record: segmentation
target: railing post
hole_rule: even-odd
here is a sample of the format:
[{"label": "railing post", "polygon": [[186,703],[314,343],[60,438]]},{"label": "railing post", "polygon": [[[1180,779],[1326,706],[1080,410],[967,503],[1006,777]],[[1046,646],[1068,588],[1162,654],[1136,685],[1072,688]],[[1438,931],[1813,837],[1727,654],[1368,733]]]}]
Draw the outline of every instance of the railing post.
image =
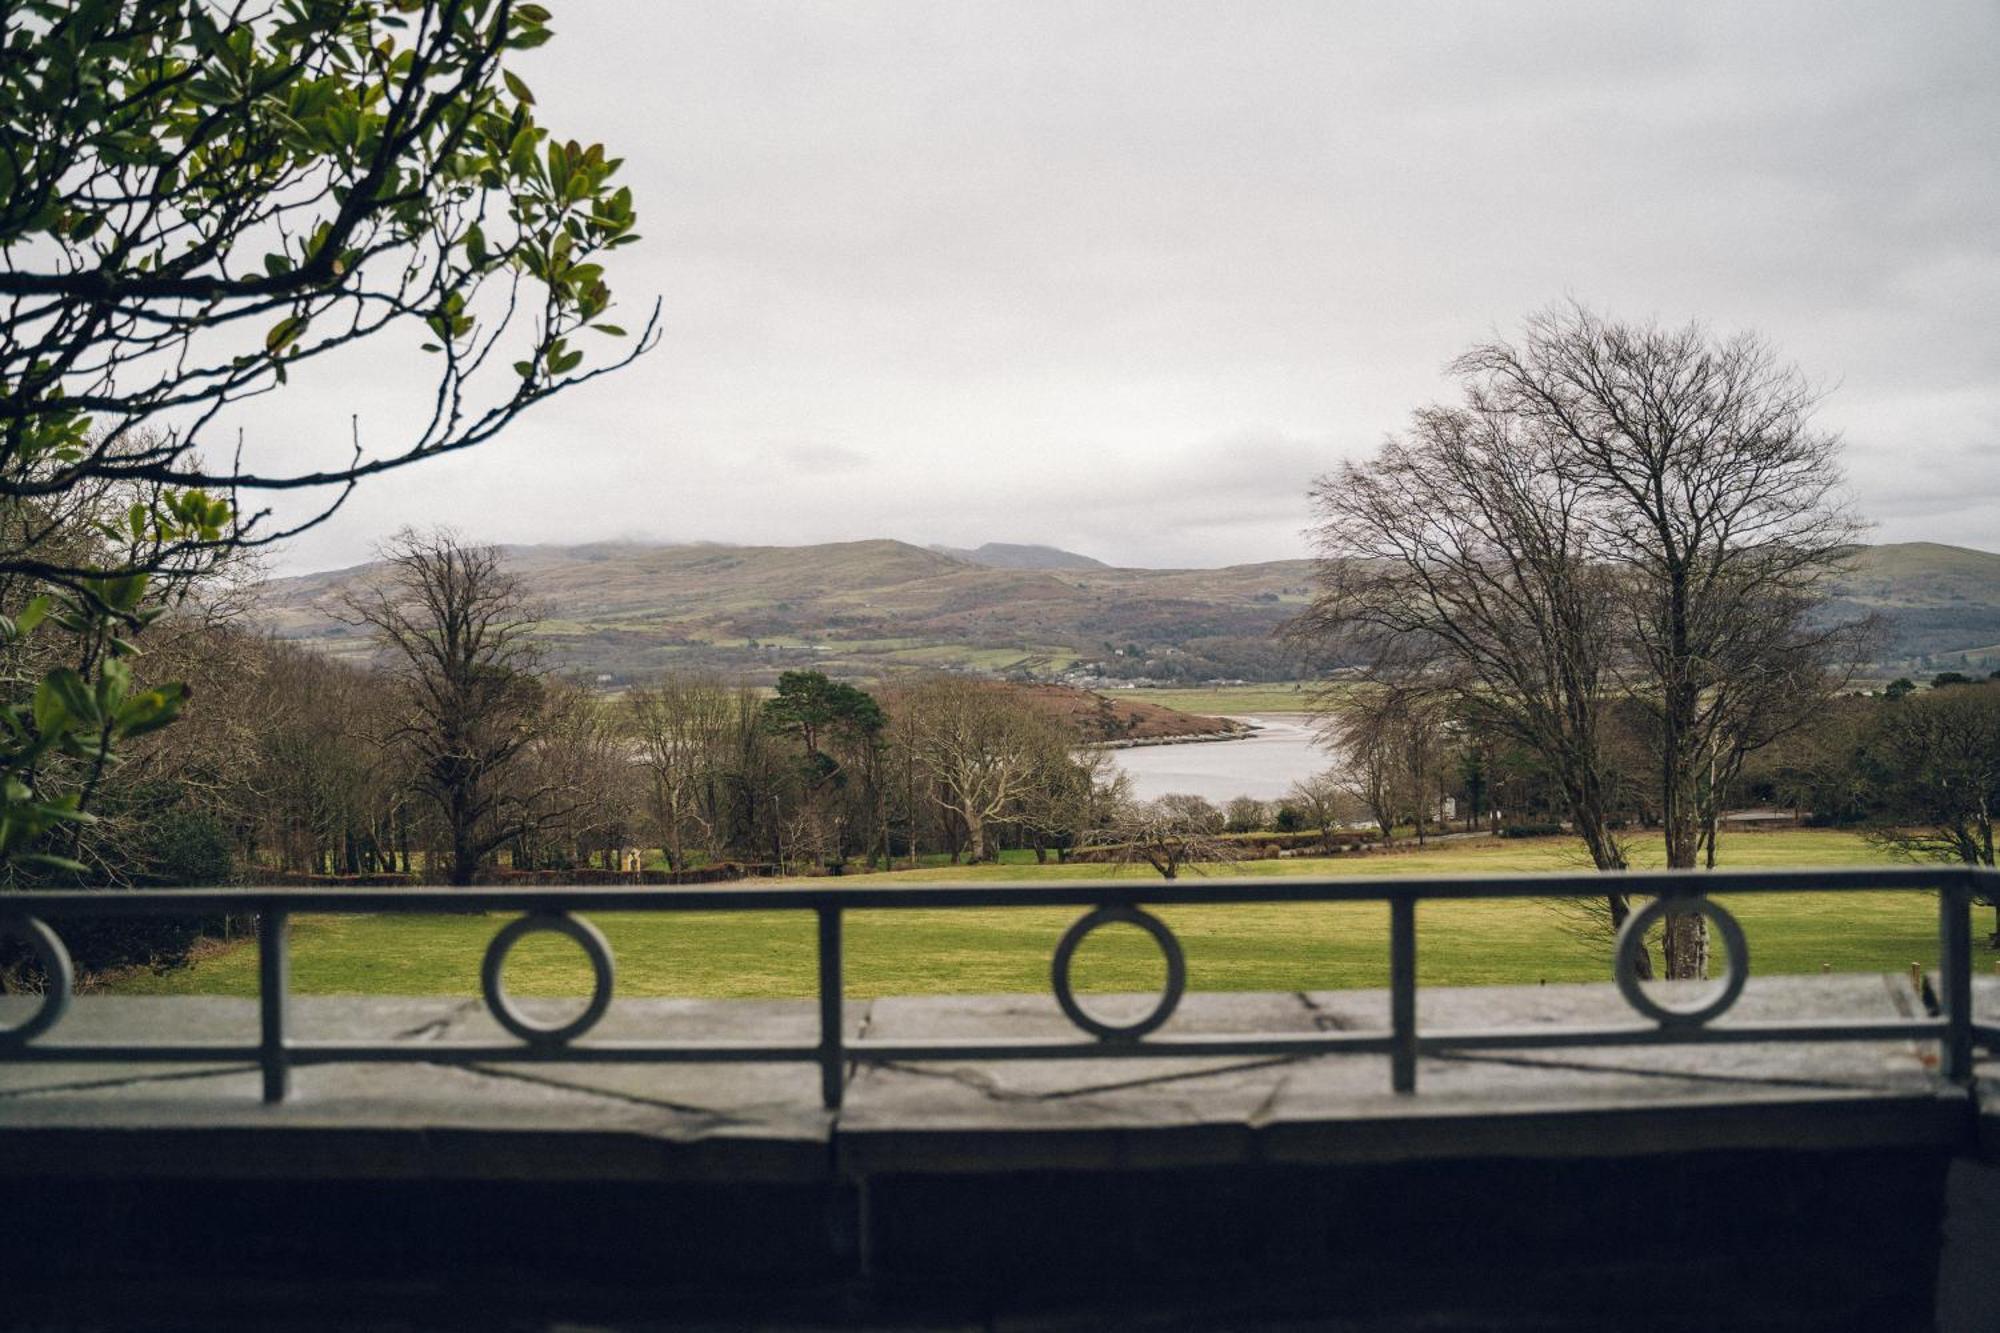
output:
[{"label": "railing post", "polygon": [[1397,1093],[1411,1093],[1415,1091],[1417,1062],[1415,901],[1408,893],[1396,893],[1391,899],[1390,990],[1392,1041],[1392,1087]]},{"label": "railing post", "polygon": [[266,904],[258,916],[259,1001],[260,1007],[260,1061],[265,1103],[284,1101],[288,1091],[289,1069],[286,1034],[289,982],[287,914]]},{"label": "railing post", "polygon": [[841,1107],[844,1086],[844,1029],[842,935],[841,908],[824,905],[818,909],[818,970],[820,1025],[819,1060],[821,1072],[823,1105],[831,1111]]},{"label": "railing post", "polygon": [[1971,971],[1971,932],[1970,913],[1973,884],[1971,871],[1939,890],[1941,1003],[1946,1026],[1941,1055],[1942,1074],[1953,1081],[1968,1082],[1973,1074]]}]

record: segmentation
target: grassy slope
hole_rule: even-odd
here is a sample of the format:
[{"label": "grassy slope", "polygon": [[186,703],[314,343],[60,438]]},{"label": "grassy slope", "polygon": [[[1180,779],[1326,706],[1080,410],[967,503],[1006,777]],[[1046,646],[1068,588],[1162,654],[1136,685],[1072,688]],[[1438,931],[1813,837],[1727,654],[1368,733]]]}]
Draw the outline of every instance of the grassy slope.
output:
[{"label": "grassy slope", "polygon": [[[508,557],[538,603],[547,603],[557,616],[539,627],[546,644],[569,667],[640,674],[687,661],[711,659],[735,669],[764,669],[810,661],[844,675],[865,676],[954,663],[997,671],[1020,665],[1045,673],[1102,654],[1107,642],[1174,643],[1189,636],[1222,634],[1261,638],[1303,605],[1311,585],[1311,563],[1299,560],[1196,570],[1126,569],[1032,570],[987,568],[895,541],[873,540],[800,547],[669,547],[619,543],[509,548]],[[1925,542],[1865,548],[1839,584],[1842,611],[1883,610],[1929,652],[1956,652],[1992,642],[2000,628],[2000,555]],[[267,613],[275,629],[337,651],[364,651],[364,644],[326,611],[335,591],[375,575],[363,568],[275,581],[269,588]],[[752,638],[775,649],[744,648]]]},{"label": "grassy slope", "polygon": [[[847,976],[850,995],[1044,991],[1053,945],[1077,913],[1064,909],[852,913],[847,931]],[[1385,906],[1301,904],[1186,908],[1161,912],[1185,942],[1192,988],[1282,990],[1384,985],[1388,913]],[[796,997],[813,993],[814,949],[812,919],[802,913],[612,914],[596,918],[614,946],[621,995]],[[498,917],[305,917],[294,926],[293,989],[306,994],[475,994],[480,958]],[[1745,925],[1756,973],[1899,970],[1934,957],[1935,909],[1928,895],[1872,893],[1749,898],[1730,904]],[[1577,910],[1531,900],[1427,904],[1419,913],[1421,978],[1429,984],[1499,984],[1608,979],[1608,945],[1585,928]],[[1466,845],[1398,855],[1248,863],[1245,874],[1484,873],[1577,868],[1577,851],[1564,839]],[[1855,835],[1821,830],[1742,834],[1726,842],[1726,863],[1737,867],[1871,863],[1881,855]],[[187,969],[132,977],[115,988],[124,993],[255,994],[255,951],[238,945]],[[1157,984],[1160,967],[1148,941],[1107,930],[1094,936],[1077,963],[1081,989],[1142,989]],[[509,987],[525,994],[580,994],[585,972],[568,942],[538,936],[517,948],[508,969]],[[946,871],[928,869],[869,880],[977,881],[1099,878],[1104,866],[1002,866]]]},{"label": "grassy slope", "polygon": [[1844,574],[1836,582],[1841,591],[1852,600],[1879,605],[1944,604],[1953,602],[1992,603],[2000,577],[2000,554],[1930,542],[1906,542],[1864,547]]}]

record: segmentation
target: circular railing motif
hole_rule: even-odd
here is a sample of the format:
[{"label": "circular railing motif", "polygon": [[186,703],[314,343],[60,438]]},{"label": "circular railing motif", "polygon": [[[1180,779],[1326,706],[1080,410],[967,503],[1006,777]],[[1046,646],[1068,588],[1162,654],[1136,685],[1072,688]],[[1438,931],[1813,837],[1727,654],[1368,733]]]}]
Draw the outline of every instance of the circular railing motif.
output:
[{"label": "circular railing motif", "polygon": [[[1094,909],[1072,925],[1059,942],[1052,962],[1052,981],[1055,997],[1066,1016],[1079,1027],[1106,1041],[1133,1040],[1153,1031],[1166,1022],[1181,1001],[1186,982],[1185,956],[1177,939],[1161,920],[1135,907],[1108,906]],[[1142,1018],[1127,1024],[1110,1024],[1088,1013],[1074,995],[1070,974],[1075,953],[1085,938],[1102,926],[1121,923],[1136,926],[1152,937],[1162,951],[1167,967],[1165,986],[1155,1007]]]},{"label": "circular railing motif", "polygon": [[[1664,1026],[1701,1026],[1733,1006],[1747,982],[1749,969],[1747,945],[1740,924],[1728,910],[1703,896],[1664,896],[1655,898],[1631,914],[1620,929],[1616,943],[1615,980],[1625,1000],[1638,1012]],[[1706,917],[1721,937],[1727,956],[1728,971],[1723,988],[1711,1000],[1695,1008],[1683,1010],[1665,1006],[1646,993],[1636,965],[1648,931],[1670,913],[1691,913]]]},{"label": "circular railing motif", "polygon": [[[517,919],[501,929],[489,945],[482,964],[481,979],[485,1001],[497,1021],[513,1035],[535,1046],[566,1044],[595,1025],[607,1010],[613,993],[614,967],[607,940],[591,922],[560,912],[536,912]],[[561,934],[581,946],[593,970],[593,992],[587,1007],[570,1021],[552,1024],[540,1024],[519,1013],[506,990],[502,973],[508,953],[524,936],[543,931]]]},{"label": "circular railing motif", "polygon": [[60,937],[45,923],[34,916],[0,916],[0,937],[16,938],[28,944],[47,979],[41,1005],[25,1022],[11,1027],[0,1027],[0,1048],[23,1046],[55,1025],[66,1012],[74,987],[73,963]]}]

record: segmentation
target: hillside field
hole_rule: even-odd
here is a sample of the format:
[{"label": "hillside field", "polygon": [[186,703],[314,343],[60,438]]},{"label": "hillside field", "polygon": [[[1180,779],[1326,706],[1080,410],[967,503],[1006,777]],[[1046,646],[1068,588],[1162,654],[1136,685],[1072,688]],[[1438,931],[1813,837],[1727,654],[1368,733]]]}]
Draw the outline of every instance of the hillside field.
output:
[{"label": "hillside field", "polygon": [[[847,988],[849,995],[1046,992],[1052,949],[1077,913],[1068,909],[853,912],[847,922]],[[1186,948],[1192,989],[1285,991],[1385,985],[1388,908],[1375,904],[1250,904],[1162,910]],[[619,995],[802,998],[814,988],[814,924],[805,913],[631,914],[595,916],[617,958]],[[481,955],[501,916],[304,916],[294,924],[293,989],[300,994],[476,995]],[[1429,903],[1419,909],[1419,972],[1425,985],[1468,985],[1609,980],[1609,944],[1589,910],[1537,900]],[[1727,902],[1745,926],[1754,974],[1850,971],[1897,973],[1935,959],[1935,900],[1921,892],[1754,896]],[[1581,868],[1577,846],[1567,838],[1511,842],[1484,840],[1398,854],[1248,862],[1231,873],[1299,875],[1497,873]],[[1838,831],[1788,830],[1734,835],[1725,842],[1724,864],[1735,867],[1879,864],[1885,855],[1857,835]],[[256,994],[255,948],[240,944],[218,947],[190,967],[126,976],[108,988],[118,994]],[[1150,943],[1127,929],[1095,934],[1077,959],[1079,990],[1140,990],[1157,986],[1161,968]],[[509,960],[509,989],[527,995],[580,995],[588,975],[572,944],[544,935],[523,942]],[[1107,866],[1012,865],[870,875],[868,882],[984,882],[1102,878]]]},{"label": "hillside field", "polygon": [[[791,547],[609,543],[505,548],[506,561],[541,614],[535,635],[553,665],[619,686],[674,668],[710,669],[767,683],[781,670],[814,667],[845,679],[876,680],[914,670],[954,668],[1030,679],[1290,682],[1301,665],[1273,634],[1310,602],[1314,570],[1304,559],[1204,569],[1114,568],[1052,548],[994,546],[951,552],[885,539]],[[1850,568],[1834,580],[1831,617],[1879,617],[1884,679],[1939,664],[1980,670],[2000,638],[2000,555],[1926,542],[1860,548]],[[371,644],[338,615],[341,594],[381,578],[379,565],[273,580],[262,593],[260,618],[276,633],[335,653],[366,655]],[[1263,703],[1240,711],[1296,711]]]},{"label": "hillside field", "polygon": [[1236,716],[1262,714],[1294,714],[1308,712],[1314,684],[1309,682],[1279,682],[1262,684],[1200,686],[1187,688],[1157,687],[1134,689],[1103,688],[1098,692],[1115,701],[1129,700],[1153,704],[1186,713],[1210,716]]}]

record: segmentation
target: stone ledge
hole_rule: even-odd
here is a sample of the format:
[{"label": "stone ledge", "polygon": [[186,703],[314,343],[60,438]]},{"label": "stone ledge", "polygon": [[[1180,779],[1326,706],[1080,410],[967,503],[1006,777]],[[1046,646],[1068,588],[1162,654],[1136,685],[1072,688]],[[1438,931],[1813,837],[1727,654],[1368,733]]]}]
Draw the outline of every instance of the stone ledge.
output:
[{"label": "stone ledge", "polygon": [[[1471,1053],[1420,1060],[1416,1095],[1392,1093],[1386,1056],[949,1062],[855,1068],[840,1113],[821,1108],[815,1065],[428,1065],[313,1065],[296,1069],[291,1099],[265,1107],[249,1066],[0,1065],[0,1176],[208,1177],[249,1179],[744,1180],[823,1182],[901,1172],[1146,1169],[1507,1157],[1567,1158],[1701,1150],[1970,1146],[1979,1133],[1966,1093],[1937,1079],[1929,1044],[1873,1041]],[[1076,1035],[1049,996],[885,998],[848,1003],[848,1034],[882,1039],[1064,1038]],[[813,1041],[818,1017],[812,1001],[620,1000],[592,1035],[612,1039]],[[295,998],[292,1028],[304,1040],[502,1041],[504,1036],[475,1000]],[[1383,1030],[1389,1008],[1383,991],[1190,995],[1164,1034]],[[82,997],[55,1035],[66,1041],[250,1041],[255,1031],[255,1002],[214,998]],[[1631,1018],[1609,984],[1422,990],[1419,1021],[1427,1028],[1606,1024]],[[1730,1020],[1911,1017],[1908,982],[1891,976],[1753,979]],[[1981,1001],[2000,999],[2000,985],[1981,978]],[[0,1017],[27,1006],[0,998]]]}]

